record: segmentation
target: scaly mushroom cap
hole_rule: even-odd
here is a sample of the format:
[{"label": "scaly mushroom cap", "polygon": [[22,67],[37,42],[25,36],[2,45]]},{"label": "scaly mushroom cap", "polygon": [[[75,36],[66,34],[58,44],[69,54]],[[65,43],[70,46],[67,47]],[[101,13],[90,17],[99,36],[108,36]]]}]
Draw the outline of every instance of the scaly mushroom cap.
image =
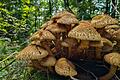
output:
[{"label": "scaly mushroom cap", "polygon": [[73,68],[71,64],[73,63],[67,62],[69,61],[65,58],[61,58],[56,62],[55,67],[56,74],[57,72],[59,75],[68,76],[73,76],[77,75],[77,73],[74,68]]},{"label": "scaly mushroom cap", "polygon": [[62,27],[56,23],[54,23],[50,25],[45,29],[47,30],[53,32],[51,33],[55,33],[66,32],[67,31],[65,27]]},{"label": "scaly mushroom cap", "polygon": [[93,17],[91,22],[93,27],[98,28],[102,28],[106,26],[106,25],[113,24],[118,24],[118,21],[117,20],[113,18],[108,15],[103,14],[101,15],[100,15]]},{"label": "scaly mushroom cap", "polygon": [[46,30],[43,30],[40,38],[41,41],[48,40],[55,40],[56,39],[54,35],[50,32]]},{"label": "scaly mushroom cap", "polygon": [[67,11],[63,11],[59,12],[50,19],[58,19],[66,15],[72,16],[73,17],[77,17],[75,15]]},{"label": "scaly mushroom cap", "polygon": [[113,65],[120,67],[120,54],[116,52],[111,52],[113,53],[106,54],[104,57],[105,61],[110,64]]},{"label": "scaly mushroom cap", "polygon": [[54,66],[56,62],[56,58],[52,56],[49,56],[45,58],[40,61],[40,64],[43,66],[47,67]]},{"label": "scaly mushroom cap", "polygon": [[84,23],[80,23],[79,25],[74,28],[68,33],[68,37],[75,38],[79,40],[85,40],[96,41],[100,41],[101,40],[101,36],[100,35],[96,30],[96,29],[93,28],[95,27],[91,27],[91,25]]},{"label": "scaly mushroom cap", "polygon": [[35,34],[34,32],[33,36],[29,39],[33,41],[36,40],[41,40],[39,41],[46,40],[55,40],[56,39],[54,35],[50,32],[46,30],[41,30],[37,31]]},{"label": "scaly mushroom cap", "polygon": [[76,18],[71,16],[66,15],[64,16],[56,21],[58,22],[56,23],[69,25],[74,24],[78,24],[79,22]]},{"label": "scaly mushroom cap", "polygon": [[26,47],[21,51],[20,51],[18,55],[16,55],[16,59],[25,60],[40,60],[48,55],[48,52],[42,48],[34,45],[29,45]]}]

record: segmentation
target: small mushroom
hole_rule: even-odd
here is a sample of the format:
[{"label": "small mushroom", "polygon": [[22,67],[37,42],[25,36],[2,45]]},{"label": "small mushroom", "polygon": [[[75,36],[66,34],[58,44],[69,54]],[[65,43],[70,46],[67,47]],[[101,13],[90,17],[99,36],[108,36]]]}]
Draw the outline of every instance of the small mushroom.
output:
[{"label": "small mushroom", "polygon": [[50,32],[46,30],[42,30],[39,34],[39,38],[38,39],[31,42],[31,44],[34,44],[39,45],[43,47],[48,51],[50,55],[53,55],[51,50],[49,46],[50,46],[51,42],[56,39],[54,35]]},{"label": "small mushroom", "polygon": [[40,60],[48,55],[48,52],[44,49],[35,45],[28,45],[28,46],[23,49],[23,50],[18,53],[18,55],[16,55],[16,59],[25,60]]},{"label": "small mushroom", "polygon": [[117,67],[120,67],[120,54],[116,52],[111,52],[113,53],[106,54],[104,57],[105,61],[110,64],[111,64],[111,66],[109,72],[105,75],[101,77],[100,76],[100,80],[110,80],[114,75],[116,73]]},{"label": "small mushroom", "polygon": [[40,62],[40,64],[45,67],[49,67],[54,66],[56,62],[56,58],[52,57],[54,56],[49,56],[45,58],[43,58]]},{"label": "small mushroom", "polygon": [[60,47],[61,43],[60,45],[61,40],[60,42],[61,35],[59,34],[66,32],[67,31],[65,27],[61,27],[59,24],[55,23],[50,25],[45,29],[51,32],[55,35],[56,39],[55,46],[57,51],[59,51],[61,46]]},{"label": "small mushroom", "polygon": [[[66,27],[68,32],[77,24],[80,22],[77,20],[77,18],[67,15],[64,16],[57,20],[57,23],[60,24],[64,24]],[[75,25],[74,26],[74,24],[75,24]]]},{"label": "small mushroom", "polygon": [[[62,76],[68,76],[71,77],[77,75],[77,72],[74,67],[74,68],[72,63],[70,63],[70,61],[68,61],[66,58],[61,58],[56,62],[56,64],[55,64],[55,70],[57,74],[62,75]],[[71,64],[72,64],[72,65]]]},{"label": "small mushroom", "polygon": [[41,38],[40,36],[41,46],[42,46],[51,54],[49,55],[53,55],[49,45],[50,45],[51,42],[56,39],[54,35],[50,32],[46,30],[45,29],[42,33]]}]

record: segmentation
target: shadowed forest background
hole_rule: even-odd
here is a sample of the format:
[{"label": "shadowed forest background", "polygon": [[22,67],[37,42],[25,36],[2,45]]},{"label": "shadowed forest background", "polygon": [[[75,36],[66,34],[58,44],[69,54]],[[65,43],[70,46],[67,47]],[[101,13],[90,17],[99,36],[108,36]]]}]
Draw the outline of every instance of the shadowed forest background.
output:
[{"label": "shadowed forest background", "polygon": [[104,14],[102,13],[108,14],[117,19],[120,20],[120,0],[0,0],[0,80],[47,80],[49,77],[49,80],[64,80],[60,78],[58,79],[57,75],[55,76],[50,76],[46,78],[46,73],[44,74],[40,73],[40,71],[38,71],[32,70],[25,66],[24,62],[17,61],[14,59],[15,55],[29,43],[29,38],[34,32],[38,30],[43,23],[47,21],[56,13],[63,10],[66,10],[76,15],[79,20],[90,20],[92,17],[97,15],[98,14]]}]

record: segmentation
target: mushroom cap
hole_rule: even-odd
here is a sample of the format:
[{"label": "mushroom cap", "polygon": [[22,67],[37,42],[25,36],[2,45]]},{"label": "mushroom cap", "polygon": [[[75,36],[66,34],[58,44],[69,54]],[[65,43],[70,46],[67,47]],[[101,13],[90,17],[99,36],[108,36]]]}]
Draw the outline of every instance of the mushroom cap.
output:
[{"label": "mushroom cap", "polygon": [[41,46],[41,41],[39,40],[35,40],[33,41],[29,44],[34,45]]},{"label": "mushroom cap", "polygon": [[113,43],[109,40],[106,38],[102,37],[101,40],[103,44],[107,44],[108,46],[113,47]]},{"label": "mushroom cap", "polygon": [[71,16],[66,15],[57,20],[57,23],[62,24],[70,25],[73,24],[78,24],[79,22],[76,18]]},{"label": "mushroom cap", "polygon": [[41,34],[42,34],[43,29],[44,28],[40,29],[31,36],[30,39],[30,40],[34,41],[32,40],[39,40]]},{"label": "mushroom cap", "polygon": [[113,24],[118,24],[118,21],[110,16],[108,15],[103,14],[101,15],[100,15],[93,17],[91,22],[93,27],[98,28],[102,28],[106,26],[106,25]]},{"label": "mushroom cap", "polygon": [[45,30],[43,30],[41,35],[40,38],[41,41],[48,40],[55,40],[56,39],[54,35],[49,31]]},{"label": "mushroom cap", "polygon": [[120,26],[118,25],[108,25],[104,28],[107,29],[120,29]]},{"label": "mushroom cap", "polygon": [[118,31],[114,31],[112,35],[114,39],[115,38],[116,40],[120,40],[120,29],[116,30]]},{"label": "mushroom cap", "polygon": [[40,61],[40,64],[43,66],[47,67],[54,66],[56,62],[56,58],[52,56],[49,56],[45,58]]},{"label": "mushroom cap", "polygon": [[16,59],[25,60],[40,60],[45,57],[49,54],[46,50],[40,47],[33,45],[29,45],[26,47],[21,51],[20,51],[18,55],[16,55]]},{"label": "mushroom cap", "polygon": [[41,26],[41,28],[45,28],[44,29],[48,26],[52,24],[54,21],[50,20],[51,21],[48,21]]},{"label": "mushroom cap", "polygon": [[33,36],[29,39],[33,41],[35,40],[39,40],[41,41],[48,40],[55,40],[56,39],[54,35],[50,32],[46,30],[42,30],[44,29],[40,30],[39,30],[33,34]]},{"label": "mushroom cap", "polygon": [[65,27],[62,27],[56,23],[54,23],[50,25],[45,29],[47,30],[53,32],[51,33],[55,33],[66,32],[67,31]]},{"label": "mushroom cap", "polygon": [[113,53],[106,54],[104,57],[105,61],[110,64],[113,65],[120,67],[120,54],[116,52],[111,52]]},{"label": "mushroom cap", "polygon": [[75,15],[67,11],[63,11],[59,12],[50,19],[58,19],[66,15],[72,16],[73,17],[77,17]]},{"label": "mushroom cap", "polygon": [[61,58],[56,62],[55,67],[56,74],[57,72],[59,75],[68,76],[73,76],[77,75],[77,73],[75,69],[73,68],[71,64],[73,64],[69,62],[71,61],[67,62],[69,61],[65,58]]},{"label": "mushroom cap", "polygon": [[75,38],[79,40],[85,40],[96,41],[100,41],[101,40],[101,36],[100,35],[96,30],[96,29],[89,24],[84,23],[80,23],[79,25],[75,27],[68,33],[68,37]]}]

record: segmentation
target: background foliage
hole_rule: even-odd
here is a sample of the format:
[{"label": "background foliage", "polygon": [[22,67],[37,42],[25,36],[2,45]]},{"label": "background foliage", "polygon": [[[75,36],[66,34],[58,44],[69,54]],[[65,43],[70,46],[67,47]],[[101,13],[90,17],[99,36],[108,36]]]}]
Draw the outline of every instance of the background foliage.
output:
[{"label": "background foliage", "polygon": [[[90,19],[97,14],[106,13],[112,16],[113,17],[120,19],[120,0],[0,0],[0,80],[42,80],[46,80],[45,75],[40,74],[40,72],[38,71],[30,71],[33,69],[29,69],[26,67],[25,66],[23,62],[19,62],[15,61],[14,57],[16,53],[25,47],[29,41],[29,36],[33,34],[42,24],[50,19],[52,15],[53,15],[57,12],[63,10],[67,10],[75,14],[79,20],[83,19],[88,20]],[[52,77],[48,79],[56,79],[55,77],[53,78]]]}]

